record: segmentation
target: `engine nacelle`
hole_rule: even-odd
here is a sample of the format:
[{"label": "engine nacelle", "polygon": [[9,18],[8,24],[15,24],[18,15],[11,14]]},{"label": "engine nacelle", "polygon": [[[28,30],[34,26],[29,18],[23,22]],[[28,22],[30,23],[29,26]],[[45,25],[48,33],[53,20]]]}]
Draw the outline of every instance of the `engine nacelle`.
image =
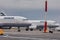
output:
[{"label": "engine nacelle", "polygon": [[29,26],[29,28],[37,29],[36,28],[38,27],[36,26]]},{"label": "engine nacelle", "polygon": [[29,26],[30,31],[32,31],[38,27],[34,25],[31,26]]}]

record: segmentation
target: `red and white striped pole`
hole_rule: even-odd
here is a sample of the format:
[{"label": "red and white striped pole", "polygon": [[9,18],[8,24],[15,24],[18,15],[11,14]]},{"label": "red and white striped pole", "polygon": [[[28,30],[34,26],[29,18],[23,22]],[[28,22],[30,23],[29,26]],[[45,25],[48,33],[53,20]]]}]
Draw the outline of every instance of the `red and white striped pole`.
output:
[{"label": "red and white striped pole", "polygon": [[47,33],[47,0],[45,0],[45,17],[44,28],[44,33]]},{"label": "red and white striped pole", "polygon": [[45,12],[47,12],[47,0],[45,0]]}]

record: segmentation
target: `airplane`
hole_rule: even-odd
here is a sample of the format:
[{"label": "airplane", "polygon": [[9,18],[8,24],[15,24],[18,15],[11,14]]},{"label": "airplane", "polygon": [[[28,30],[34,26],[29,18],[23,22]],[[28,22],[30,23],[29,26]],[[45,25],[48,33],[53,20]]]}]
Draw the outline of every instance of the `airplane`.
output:
[{"label": "airplane", "polygon": [[[30,25],[28,30],[33,31],[33,29],[39,29],[40,31],[43,30],[44,26],[44,24],[45,20],[27,20],[32,23],[31,27]],[[49,29],[59,27],[59,23],[55,22],[57,21],[47,20],[47,25]]]},{"label": "airplane", "polygon": [[27,18],[20,16],[9,16],[5,15],[2,11],[0,14],[0,28],[6,29],[4,28],[11,29],[13,27],[18,27],[18,31],[20,31],[20,27],[24,27],[29,28],[27,27],[31,26],[31,23],[27,21],[26,22]]},{"label": "airplane", "polygon": [[[44,24],[45,20],[30,20],[27,18],[19,16],[6,16],[6,13],[4,16],[4,13],[1,13],[0,20],[0,26],[6,27],[10,27],[11,29],[12,25],[14,27],[18,27],[18,29],[21,27],[27,27],[26,30],[27,32],[28,30],[33,31],[33,29],[39,29],[40,31],[44,28]],[[47,20],[47,26],[50,28],[54,28],[59,27],[59,23],[55,22],[57,21]]]}]

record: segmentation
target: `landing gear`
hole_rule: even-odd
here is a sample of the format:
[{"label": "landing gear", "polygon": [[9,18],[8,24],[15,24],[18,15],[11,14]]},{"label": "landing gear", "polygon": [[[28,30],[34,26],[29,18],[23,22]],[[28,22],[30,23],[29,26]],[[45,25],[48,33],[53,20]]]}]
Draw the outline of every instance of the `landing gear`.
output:
[{"label": "landing gear", "polygon": [[33,31],[32,27],[30,30],[31,31]]},{"label": "landing gear", "polygon": [[27,26],[26,31],[29,31],[29,27],[28,28]]},{"label": "landing gear", "polygon": [[32,29],[26,29],[26,31],[30,31],[28,30],[33,31],[33,29]]},{"label": "landing gear", "polygon": [[20,32],[21,31],[19,26],[18,28],[18,32]]},{"label": "landing gear", "polygon": [[29,29],[26,29],[27,32]]},{"label": "landing gear", "polygon": [[10,30],[12,27],[9,27]]}]

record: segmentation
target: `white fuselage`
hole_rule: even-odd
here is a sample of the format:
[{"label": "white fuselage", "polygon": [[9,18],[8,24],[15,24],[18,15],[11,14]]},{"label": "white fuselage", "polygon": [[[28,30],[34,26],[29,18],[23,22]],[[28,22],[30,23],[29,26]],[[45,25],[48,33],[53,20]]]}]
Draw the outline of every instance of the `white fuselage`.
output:
[{"label": "white fuselage", "polygon": [[[28,26],[30,27],[28,28],[37,28],[37,26],[42,27],[44,27],[44,22],[46,21],[42,20],[28,20],[27,18],[19,16],[0,16],[0,26],[21,26],[19,27],[23,26],[21,27]],[[52,28],[56,26],[57,27],[60,25],[57,23],[55,22],[57,21],[47,20],[47,23],[48,27],[52,27]]]},{"label": "white fuselage", "polygon": [[24,21],[28,19],[20,16],[0,16],[0,26],[27,26],[31,24],[32,23],[29,23],[28,21]]},{"label": "white fuselage", "polygon": [[24,18],[17,16],[0,16],[0,23],[20,23],[24,21],[22,20],[27,18]]},{"label": "white fuselage", "polygon": [[[44,27],[44,24],[45,20],[30,20],[28,21],[32,23],[33,24],[29,27],[32,28],[37,28],[37,26],[42,27]],[[50,28],[58,27],[60,25],[57,23],[55,22],[57,21],[47,20],[47,26]]]}]

